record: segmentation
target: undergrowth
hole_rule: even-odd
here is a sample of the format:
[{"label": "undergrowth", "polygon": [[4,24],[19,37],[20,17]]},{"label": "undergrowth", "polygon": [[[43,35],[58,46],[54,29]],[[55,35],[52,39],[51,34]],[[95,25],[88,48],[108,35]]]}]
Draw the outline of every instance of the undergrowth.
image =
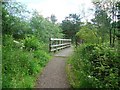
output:
[{"label": "undergrowth", "polygon": [[84,44],[82,45],[81,45],[77,48],[72,56],[68,59],[67,68],[68,77],[71,85],[74,88],[116,88],[120,89],[119,83],[120,81],[119,73],[120,65],[119,67],[120,63],[118,56],[117,50],[114,48],[109,47],[105,44],[97,45],[99,44],[87,44],[89,45]]},{"label": "undergrowth", "polygon": [[33,88],[35,85],[37,74],[38,76],[41,71],[44,66],[45,68],[46,63],[49,61],[50,57],[50,55],[46,52],[48,51],[43,50],[44,44],[40,43],[35,37],[25,39],[24,42],[25,43],[22,43],[23,41],[20,41],[16,43],[13,41],[15,41],[12,37],[12,36],[7,35],[3,37],[2,57],[3,58],[2,63],[2,87],[5,88]]}]

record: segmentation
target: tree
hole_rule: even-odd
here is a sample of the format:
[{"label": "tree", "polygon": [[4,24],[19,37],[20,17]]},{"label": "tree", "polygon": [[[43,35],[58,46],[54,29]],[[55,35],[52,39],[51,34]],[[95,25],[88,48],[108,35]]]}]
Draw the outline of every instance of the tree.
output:
[{"label": "tree", "polygon": [[[115,18],[116,14],[116,9],[115,4],[119,1],[117,0],[93,0],[93,2],[96,8],[96,11],[100,12],[99,11],[100,9],[106,12],[108,16],[111,20],[111,22],[110,20],[111,25],[109,29],[110,45],[110,46],[114,46],[115,39],[116,27],[115,29],[116,23],[116,16]],[[96,14],[95,13],[95,15],[96,15]]]},{"label": "tree", "polygon": [[74,14],[69,14],[69,16],[65,18],[66,19],[62,21],[61,26],[62,29],[64,34],[65,34],[65,38],[71,38],[73,41],[75,39],[75,35],[77,31],[78,32],[80,28],[81,22],[81,20],[80,15]]},{"label": "tree", "polygon": [[[118,55],[120,55],[120,1],[119,3],[118,1],[116,6],[118,11],[117,19],[118,17],[117,28],[117,33],[116,34],[118,42]],[[120,57],[120,56],[118,57],[119,59]],[[120,68],[119,67],[119,69],[120,69]],[[120,75],[120,72],[119,73]]]},{"label": "tree", "polygon": [[55,23],[57,20],[55,15],[53,13],[50,18],[51,22],[55,24]]},{"label": "tree", "polygon": [[59,38],[63,36],[61,28],[56,24],[55,24],[50,21],[46,19],[41,15],[39,15],[39,14],[36,10],[35,12],[34,10],[33,15],[30,21],[30,25],[33,31],[33,33],[38,39],[39,37],[39,40],[44,42],[48,42],[49,38],[53,37],[54,38]]},{"label": "tree", "polygon": [[108,34],[111,28],[111,24],[109,23],[111,23],[111,19],[108,15],[105,9],[102,7],[100,2],[96,2],[98,3],[94,3],[96,8],[95,13],[95,17],[96,18],[92,19],[92,21],[96,26],[98,30],[98,34],[102,37],[102,43],[103,43],[105,38],[105,34]]},{"label": "tree", "polygon": [[[3,35],[7,34],[11,35],[15,38],[17,39],[22,38],[24,38],[25,35],[30,29],[28,24],[30,23],[27,23],[25,19],[23,17],[21,13],[27,12],[23,10],[25,9],[23,8],[22,7],[23,6],[18,3],[9,3],[3,2],[2,5],[2,31]],[[20,6],[22,8],[19,9]],[[10,12],[13,11],[15,12]],[[19,12],[20,11],[22,12]]]},{"label": "tree", "polygon": [[84,41],[84,43],[99,43],[100,37],[98,37],[97,32],[97,30],[94,26],[94,25],[88,22],[87,21],[86,25],[82,26],[80,30],[78,30],[80,31],[76,33],[76,36],[80,37],[78,38]]}]

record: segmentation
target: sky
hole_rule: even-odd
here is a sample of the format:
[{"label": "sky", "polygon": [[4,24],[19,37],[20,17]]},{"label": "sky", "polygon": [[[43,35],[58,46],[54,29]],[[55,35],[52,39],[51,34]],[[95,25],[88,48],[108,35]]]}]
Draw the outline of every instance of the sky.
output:
[{"label": "sky", "polygon": [[54,14],[58,20],[58,22],[60,22],[65,19],[65,17],[72,13],[76,13],[81,15],[81,17],[85,17],[81,20],[86,21],[84,20],[88,19],[88,22],[92,17],[93,19],[93,11],[89,9],[93,9],[93,4],[92,6],[91,0],[17,0],[15,1],[20,2],[26,4],[29,10],[34,9],[35,9],[42,15],[46,18],[46,17],[50,17],[52,13],[53,14]]}]

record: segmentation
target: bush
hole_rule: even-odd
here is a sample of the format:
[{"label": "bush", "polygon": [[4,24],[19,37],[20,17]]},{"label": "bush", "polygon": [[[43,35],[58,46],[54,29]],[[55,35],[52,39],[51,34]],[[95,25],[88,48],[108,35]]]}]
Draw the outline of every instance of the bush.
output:
[{"label": "bush", "polygon": [[29,36],[24,39],[26,40],[23,40],[25,48],[26,49],[30,51],[31,50],[37,50],[39,46],[39,44],[40,44],[38,39],[36,37],[32,36]]},{"label": "bush", "polygon": [[75,53],[69,60],[69,64],[71,64],[71,71],[72,71],[74,75],[74,79],[72,85],[72,86],[76,88],[76,87],[83,88],[120,88],[119,86],[119,82],[120,78],[118,74],[120,62],[119,63],[117,51],[115,48],[111,48],[105,45],[91,44],[87,45],[82,45],[76,49]]},{"label": "bush", "polygon": [[3,81],[2,86],[4,88],[30,88],[34,87],[36,81],[36,77],[39,72],[41,72],[42,68],[45,66],[48,61],[50,57],[49,54],[42,50],[35,50],[30,52],[27,50],[22,49],[18,48],[15,46],[13,38],[10,36],[5,36],[4,38],[4,42],[2,50],[2,59],[3,57],[2,64],[2,83]]}]

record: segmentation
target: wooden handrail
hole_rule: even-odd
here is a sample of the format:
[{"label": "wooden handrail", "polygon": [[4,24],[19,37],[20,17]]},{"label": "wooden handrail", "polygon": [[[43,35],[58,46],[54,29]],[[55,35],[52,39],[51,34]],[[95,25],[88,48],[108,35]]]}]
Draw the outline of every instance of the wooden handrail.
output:
[{"label": "wooden handrail", "polygon": [[54,38],[50,38],[49,41],[49,50],[50,52],[54,52],[60,50],[71,46],[71,39],[64,39]]},{"label": "wooden handrail", "polygon": [[54,38],[50,38],[51,41],[56,41],[54,40],[59,41],[71,41],[71,39],[64,39]]}]

